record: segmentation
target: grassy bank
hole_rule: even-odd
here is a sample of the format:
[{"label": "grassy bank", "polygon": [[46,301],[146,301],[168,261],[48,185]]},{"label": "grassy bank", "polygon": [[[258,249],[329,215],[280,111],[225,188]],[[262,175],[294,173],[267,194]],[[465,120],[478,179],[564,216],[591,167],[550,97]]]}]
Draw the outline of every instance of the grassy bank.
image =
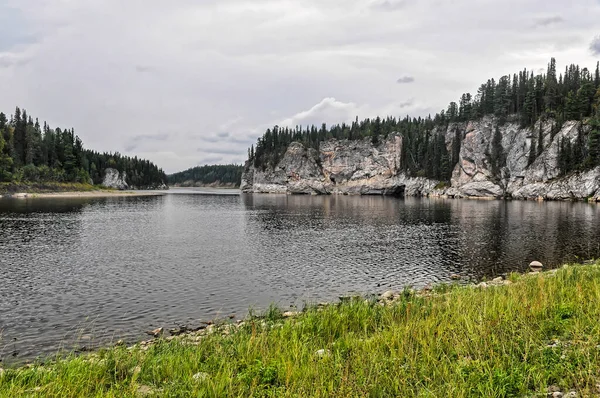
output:
[{"label": "grassy bank", "polygon": [[348,300],[340,304],[308,309],[297,316],[284,320],[280,311],[272,308],[264,318],[250,318],[238,327],[220,326],[213,334],[191,335],[130,348],[114,347],[89,356],[71,358],[42,366],[5,370],[0,377],[0,396],[78,397],[191,396],[222,397],[226,396],[363,397],[463,397],[546,396],[548,391],[577,392],[578,396],[598,396],[600,379],[600,265],[566,267],[555,272],[532,275],[510,275],[506,285],[472,287],[442,286],[427,294],[405,291],[383,305],[377,298]]},{"label": "grassy bank", "polygon": [[90,184],[76,183],[44,182],[46,183],[0,183],[0,195],[8,195],[18,193],[42,193],[65,192],[85,192],[103,189],[99,186],[95,186]]}]

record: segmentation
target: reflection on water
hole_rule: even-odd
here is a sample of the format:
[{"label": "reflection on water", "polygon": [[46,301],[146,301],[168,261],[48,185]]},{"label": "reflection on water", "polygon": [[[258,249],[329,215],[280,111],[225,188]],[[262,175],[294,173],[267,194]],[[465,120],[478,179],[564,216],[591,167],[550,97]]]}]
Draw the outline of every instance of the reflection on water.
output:
[{"label": "reflection on water", "polygon": [[140,198],[0,200],[0,358],[7,362],[55,352],[62,344],[69,349],[73,343],[93,346],[122,338],[133,340],[145,337],[142,332],[155,327],[197,323],[201,320],[235,313],[242,318],[249,307],[262,308],[274,301],[282,306],[310,301],[330,300],[351,292],[369,293],[446,281],[455,273],[473,279],[524,269],[534,258],[550,266],[600,255],[600,207],[594,204],[487,201],[339,196],[217,195],[212,191],[186,189],[165,196]]}]

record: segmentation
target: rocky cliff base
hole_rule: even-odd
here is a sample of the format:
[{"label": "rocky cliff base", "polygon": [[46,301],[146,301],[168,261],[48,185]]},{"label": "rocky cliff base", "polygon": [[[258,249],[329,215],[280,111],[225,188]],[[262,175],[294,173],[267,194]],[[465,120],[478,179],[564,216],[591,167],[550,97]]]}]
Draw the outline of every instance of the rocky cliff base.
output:
[{"label": "rocky cliff base", "polygon": [[[559,148],[563,140],[574,142],[581,127],[578,122],[566,122],[558,131],[552,121],[539,122],[532,128],[520,128],[518,124],[509,122],[499,126],[493,117],[485,117],[480,120],[467,123],[452,123],[446,129],[433,132],[445,135],[447,147],[450,151],[458,129],[461,140],[460,158],[454,168],[450,182],[441,182],[423,177],[409,176],[401,170],[403,137],[393,134],[375,145],[370,139],[356,141],[342,140],[331,140],[321,143],[319,151],[293,142],[275,167],[255,168],[250,162],[246,163],[241,185],[242,192],[251,193],[330,194],[386,195],[397,196],[427,196],[469,198],[505,198],[547,200],[585,200],[600,201],[600,167],[561,176],[559,164]],[[493,134],[497,127],[501,131],[502,165],[494,168],[490,156]],[[530,155],[531,149],[537,136],[543,137],[542,149],[532,162]]]}]

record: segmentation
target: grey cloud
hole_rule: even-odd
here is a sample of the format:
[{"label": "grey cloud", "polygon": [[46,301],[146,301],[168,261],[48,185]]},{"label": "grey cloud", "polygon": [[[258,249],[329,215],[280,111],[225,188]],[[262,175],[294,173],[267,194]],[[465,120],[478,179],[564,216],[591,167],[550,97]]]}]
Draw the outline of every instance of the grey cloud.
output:
[{"label": "grey cloud", "polygon": [[415,78],[412,76],[404,76],[400,78],[397,81],[398,84],[404,84],[411,83],[415,82]]},{"label": "grey cloud", "polygon": [[141,65],[136,65],[135,68],[136,72],[141,73],[153,72],[155,69],[155,68],[151,66]]},{"label": "grey cloud", "polygon": [[593,55],[600,55],[600,36],[596,36],[592,41],[590,45],[590,51],[591,51]]},{"label": "grey cloud", "polygon": [[401,108],[406,108],[414,106],[416,103],[415,99],[412,99],[412,98],[398,104],[398,107]]},{"label": "grey cloud", "polygon": [[231,155],[238,155],[242,153],[247,149],[245,148],[234,149],[222,148],[198,148],[197,150],[198,152],[214,154]]},{"label": "grey cloud", "polygon": [[248,145],[248,146],[256,141],[256,137],[238,138],[234,138],[236,137],[232,138],[227,142],[230,142],[238,144]]},{"label": "grey cloud", "polygon": [[409,2],[408,0],[378,0],[371,5],[372,9],[384,11],[395,11],[403,8],[407,6]]},{"label": "grey cloud", "polygon": [[0,68],[8,68],[14,66],[24,66],[30,62],[30,58],[27,57],[21,54],[4,53],[4,54],[0,53]]},{"label": "grey cloud", "polygon": [[224,158],[221,156],[207,156],[209,157],[204,157],[198,160],[197,165],[199,166],[209,164],[215,164],[223,161]]},{"label": "grey cloud", "polygon": [[212,143],[222,142],[223,141],[222,139],[218,137],[208,136],[202,136],[197,138],[198,139],[205,142]]},{"label": "grey cloud", "polygon": [[544,27],[564,22],[564,19],[560,16],[548,16],[550,17],[545,17],[536,19],[534,26],[539,27]]},{"label": "grey cloud", "polygon": [[170,133],[157,133],[155,134],[142,134],[134,136],[131,140],[135,142],[148,141],[165,141],[172,137]]},{"label": "grey cloud", "polygon": [[168,140],[173,136],[169,133],[157,133],[155,134],[139,134],[130,138],[127,142],[124,147],[125,151],[130,153],[141,149],[155,146],[156,143],[160,143],[164,142]]},{"label": "grey cloud", "polygon": [[221,143],[225,144],[229,143],[242,144],[249,144],[255,141],[253,138],[241,138],[233,136],[229,133],[219,133],[214,136],[201,136],[197,134],[189,135],[201,141],[209,143]]}]

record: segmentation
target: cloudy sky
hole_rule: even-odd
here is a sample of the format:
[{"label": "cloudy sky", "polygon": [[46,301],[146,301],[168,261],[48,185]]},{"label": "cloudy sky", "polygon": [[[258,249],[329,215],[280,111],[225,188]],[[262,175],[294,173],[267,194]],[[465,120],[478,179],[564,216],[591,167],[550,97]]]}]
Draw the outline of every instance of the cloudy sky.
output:
[{"label": "cloudy sky", "polygon": [[148,157],[170,173],[200,164],[243,162],[248,148],[267,126],[280,125],[335,123],[377,115],[424,115],[438,111],[465,92],[474,92],[482,81],[526,68],[534,71],[545,67],[550,57],[555,56],[560,70],[569,62],[593,68],[600,57],[600,0],[231,0],[0,0],[0,110],[10,114],[17,105],[54,126],[74,127],[88,148]]}]

